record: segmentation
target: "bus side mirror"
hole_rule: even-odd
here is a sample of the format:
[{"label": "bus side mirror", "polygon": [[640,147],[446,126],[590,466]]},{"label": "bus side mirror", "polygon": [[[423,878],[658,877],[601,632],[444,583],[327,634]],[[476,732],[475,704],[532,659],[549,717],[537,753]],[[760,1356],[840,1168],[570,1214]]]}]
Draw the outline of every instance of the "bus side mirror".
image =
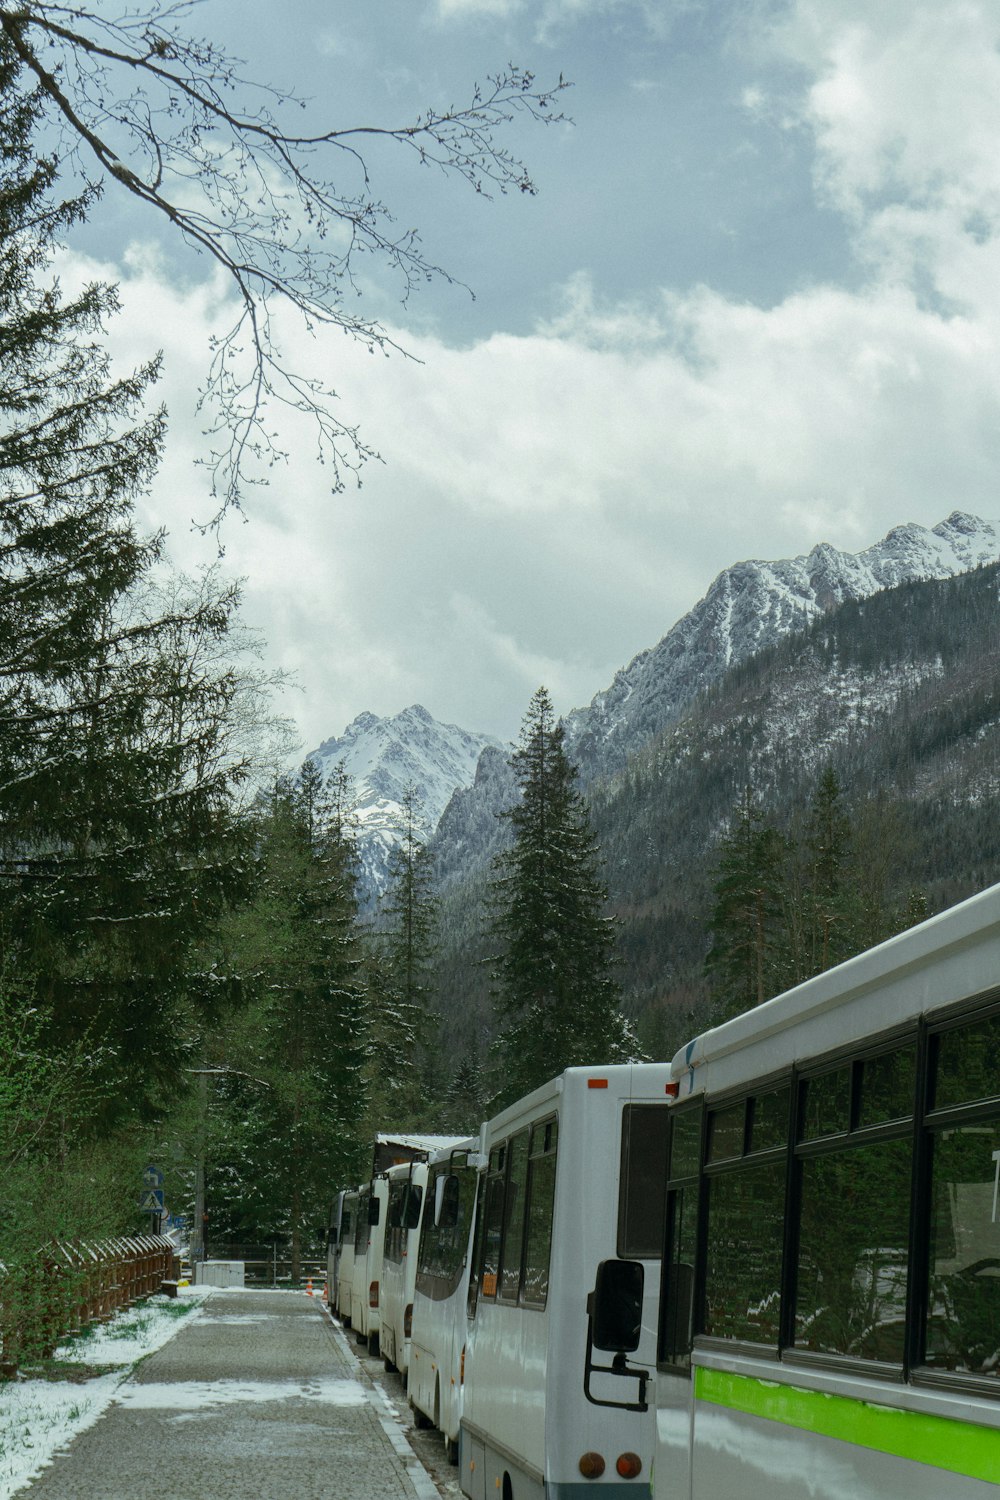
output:
[{"label": "bus side mirror", "polygon": [[369,1226],[377,1226],[380,1221],[380,1200],[373,1195],[369,1200],[368,1207],[368,1222]]},{"label": "bus side mirror", "polygon": [[594,1291],[591,1296],[592,1336],[593,1347],[604,1351],[622,1353],[634,1352],[639,1347],[644,1283],[644,1269],[640,1261],[608,1260],[598,1264]]}]

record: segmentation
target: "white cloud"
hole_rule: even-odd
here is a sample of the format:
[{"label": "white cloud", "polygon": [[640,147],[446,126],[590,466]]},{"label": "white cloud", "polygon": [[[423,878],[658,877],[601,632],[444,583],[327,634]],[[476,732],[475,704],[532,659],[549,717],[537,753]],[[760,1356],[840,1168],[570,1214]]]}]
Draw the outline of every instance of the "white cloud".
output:
[{"label": "white cloud", "polygon": [[[719,569],[743,556],[787,556],[823,539],[849,547],[865,545],[900,520],[934,523],[956,505],[991,516],[1000,513],[1000,341],[990,317],[948,317],[923,307],[906,288],[879,286],[859,295],[819,286],[766,310],[730,301],[706,288],[662,301],[637,338],[638,309],[599,308],[579,282],[557,327],[524,339],[499,334],[464,349],[402,335],[424,362],[373,360],[346,340],[291,341],[287,352],[302,367],[331,364],[350,411],[387,460],[366,470],[363,490],[331,499],[306,429],[283,422],[292,458],[249,503],[250,519],[224,527],[228,567],[248,577],[247,615],[266,630],[275,663],[297,670],[306,692],[297,710],[308,748],[366,707],[383,714],[420,700],[440,718],[511,735],[532,689],[545,680],[563,709],[588,699],[634,651],[654,642],[703,591]],[[211,289],[171,290],[147,266],[124,277],[124,315],[112,330],[123,359],[136,360],[152,327],[167,341],[165,392],[172,414],[170,445],[149,518],[170,521],[175,549],[187,565],[211,547],[186,525],[208,507],[191,467],[199,432],[190,409],[218,299]]]},{"label": "white cloud", "polygon": [[[765,308],[735,301],[706,286],[622,305],[600,298],[584,273],[566,285],[560,314],[527,338],[496,334],[464,348],[400,329],[398,336],[423,362],[373,359],[345,338],[312,340],[286,329],[289,362],[334,379],[345,409],[387,461],[367,468],[362,491],[330,499],[307,429],[281,418],[292,460],[250,504],[250,522],[226,524],[227,564],[248,576],[247,614],[267,631],[275,663],[298,669],[305,690],[299,714],[306,748],[338,731],[364,707],[383,714],[421,700],[437,717],[511,736],[532,690],[545,680],[561,710],[587,700],[633,652],[653,643],[704,591],[717,571],[740,558],[793,555],[823,539],[854,550],[906,519],[932,525],[955,507],[1000,516],[1000,207],[1000,14],[983,5],[859,0],[797,0],[771,45],[803,71],[797,118],[814,133],[820,190],[849,221],[869,274],[862,289],[808,286]],[[203,373],[208,333],[223,309],[220,287],[170,289],[154,267],[133,256],[123,280],[124,317],[112,329],[115,345],[131,363],[148,354],[148,335],[165,344],[172,437],[150,517],[169,520],[182,561],[212,548],[186,527],[210,508],[190,465],[200,440],[190,398]],[[763,82],[746,106],[763,109],[769,93]]]},{"label": "white cloud", "polygon": [[993,255],[989,243],[1000,234],[1000,9],[981,0],[844,0],[833,10],[825,0],[797,0],[772,38],[779,51],[806,71],[811,80],[803,98],[800,117],[815,135],[817,185],[824,197],[853,223],[859,250],[882,276],[902,282],[926,276],[940,295],[959,306],[976,306],[997,296],[990,284]]}]

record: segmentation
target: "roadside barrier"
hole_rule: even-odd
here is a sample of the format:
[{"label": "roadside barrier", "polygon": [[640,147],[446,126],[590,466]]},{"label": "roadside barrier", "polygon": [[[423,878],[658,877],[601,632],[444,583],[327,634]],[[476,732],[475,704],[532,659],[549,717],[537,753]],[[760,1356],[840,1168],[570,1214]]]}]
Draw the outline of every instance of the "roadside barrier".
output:
[{"label": "roadside barrier", "polygon": [[29,1262],[11,1267],[0,1266],[0,1376],[12,1377],[25,1362],[49,1358],[62,1338],[96,1322],[108,1321],[116,1311],[160,1290],[164,1283],[176,1284],[179,1266],[173,1241],[162,1236],[142,1235],[112,1238],[101,1242],[52,1242]]}]

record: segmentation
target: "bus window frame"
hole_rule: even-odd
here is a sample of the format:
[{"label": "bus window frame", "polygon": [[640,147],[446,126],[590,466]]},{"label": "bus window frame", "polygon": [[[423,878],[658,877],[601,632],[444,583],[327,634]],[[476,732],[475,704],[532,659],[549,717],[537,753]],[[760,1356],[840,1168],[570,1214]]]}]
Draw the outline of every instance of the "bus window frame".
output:
[{"label": "bus window frame", "polygon": [[[1000,1377],[925,1365],[929,1290],[932,1141],[938,1129],[1000,1118],[1000,1095],[932,1109],[938,1037],[1000,1014],[1000,985],[922,1016],[809,1058],[807,1062],[697,1099],[703,1114],[698,1182],[698,1256],[695,1269],[692,1349],[774,1360],[790,1368],[807,1367],[863,1376],[877,1383],[904,1384],[1000,1399]],[[802,1163],[809,1159],[891,1139],[909,1139],[911,1147],[910,1190],[907,1236],[906,1328],[901,1362],[794,1347],[794,1332],[801,1211]],[[782,1272],[782,1309],[776,1349],[749,1341],[708,1335],[704,1331],[708,1223],[706,1185],[711,1178],[772,1153],[752,1152],[714,1164],[706,1162],[710,1111],[765,1093],[786,1083],[790,1084],[790,1127],[785,1151],[787,1164]],[[865,1063],[910,1045],[915,1047],[912,1113],[861,1125],[859,1111]],[[846,1063],[851,1064],[847,1128],[834,1134],[804,1138],[805,1087],[810,1080]],[[690,1186],[693,1178],[667,1180],[657,1366],[667,1374],[689,1375],[689,1368],[664,1355],[663,1340],[668,1275],[673,1251],[671,1216],[674,1184]],[[673,1109],[694,1107],[692,1100],[684,1100]]]}]

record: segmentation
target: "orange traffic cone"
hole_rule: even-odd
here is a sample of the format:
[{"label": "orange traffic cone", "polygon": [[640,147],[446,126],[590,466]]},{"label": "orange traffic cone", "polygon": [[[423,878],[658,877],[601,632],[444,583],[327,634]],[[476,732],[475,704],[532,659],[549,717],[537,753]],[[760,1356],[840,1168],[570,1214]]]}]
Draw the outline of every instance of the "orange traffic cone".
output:
[{"label": "orange traffic cone", "polygon": [[322,1294],[322,1299],[327,1302],[328,1298],[328,1285],[325,1281]]},{"label": "orange traffic cone", "polygon": [[306,1294],[311,1297],[313,1294],[313,1289],[312,1280],[308,1278],[306,1288]]}]

